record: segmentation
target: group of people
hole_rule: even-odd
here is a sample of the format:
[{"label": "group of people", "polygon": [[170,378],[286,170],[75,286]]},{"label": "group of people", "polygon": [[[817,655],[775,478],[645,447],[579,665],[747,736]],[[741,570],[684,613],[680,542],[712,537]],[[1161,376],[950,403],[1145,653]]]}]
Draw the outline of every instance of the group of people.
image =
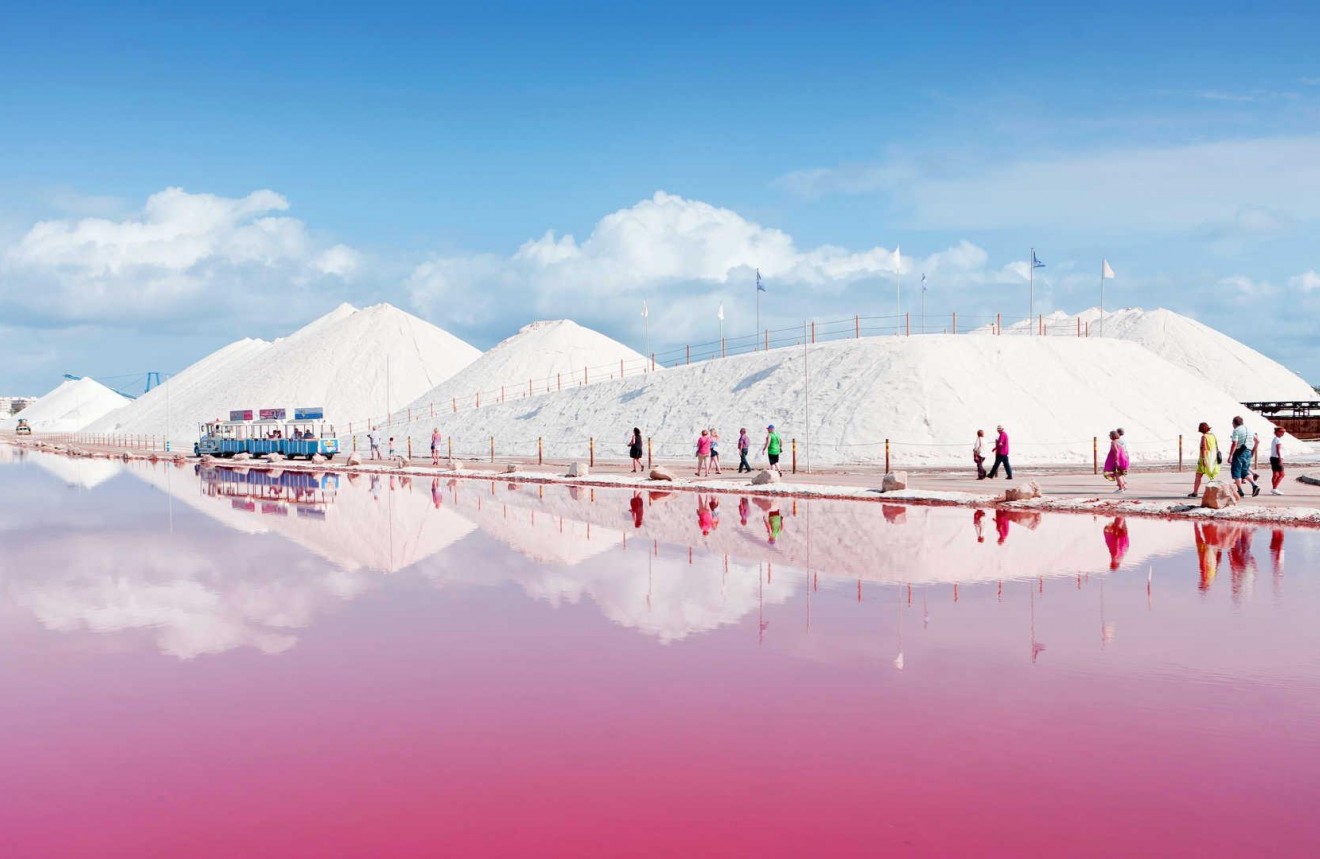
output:
[{"label": "group of people", "polygon": [[[701,430],[695,444],[696,476],[707,477],[713,474],[721,474],[719,445],[721,437],[717,428],[709,427]],[[776,430],[774,424],[766,426],[766,435],[760,452],[767,458],[768,467],[782,475],[779,463],[783,448],[782,438]],[[645,452],[640,428],[634,427],[626,442],[633,473],[644,471],[642,460]],[[753,470],[748,458],[751,450],[751,441],[745,427],[740,428],[736,446],[739,456],[738,473],[749,473]]]},{"label": "group of people", "polygon": [[1012,467],[1009,459],[1010,447],[1009,437],[1003,425],[996,425],[996,437],[993,443],[992,451],[994,458],[991,469],[987,472],[984,466],[985,459],[984,442],[984,430],[977,430],[973,448],[973,460],[977,470],[977,479],[981,480],[996,477],[1001,464],[1005,471],[1006,479],[1012,479]]},{"label": "group of people", "polygon": [[[1253,470],[1259,446],[1259,436],[1247,427],[1242,416],[1235,416],[1232,421],[1228,458],[1231,478],[1239,498],[1246,498],[1244,483],[1250,486],[1253,498],[1261,493],[1259,474]],[[1217,479],[1224,457],[1217,439],[1209,423],[1202,421],[1198,427],[1200,438],[1198,459],[1193,490],[1187,497],[1199,497],[1203,479],[1210,482]],[[1283,441],[1284,428],[1275,426],[1269,452],[1272,485],[1270,495],[1282,495],[1281,485],[1285,476]]]}]

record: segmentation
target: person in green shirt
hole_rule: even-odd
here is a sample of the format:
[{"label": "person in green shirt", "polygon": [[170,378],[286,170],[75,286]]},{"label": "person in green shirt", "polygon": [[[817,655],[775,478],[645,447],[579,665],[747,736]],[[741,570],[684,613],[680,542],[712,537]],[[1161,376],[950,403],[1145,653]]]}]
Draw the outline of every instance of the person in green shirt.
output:
[{"label": "person in green shirt", "polygon": [[767,455],[769,466],[782,475],[782,472],[778,464],[782,450],[782,441],[773,424],[771,424],[766,427],[767,432],[767,436],[763,445],[762,453]]}]

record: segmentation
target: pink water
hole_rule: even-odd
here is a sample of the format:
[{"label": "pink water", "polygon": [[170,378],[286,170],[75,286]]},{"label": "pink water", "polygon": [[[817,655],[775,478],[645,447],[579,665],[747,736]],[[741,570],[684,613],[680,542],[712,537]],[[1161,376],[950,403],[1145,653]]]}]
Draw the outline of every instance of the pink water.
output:
[{"label": "pink water", "polygon": [[649,495],[502,484],[361,479],[311,491],[203,481],[191,471],[148,467],[92,476],[28,459],[0,468],[0,827],[6,856],[776,855],[1313,855],[1320,838],[1320,535],[1308,532],[1070,516],[1001,515],[865,503],[740,504],[737,496]]}]

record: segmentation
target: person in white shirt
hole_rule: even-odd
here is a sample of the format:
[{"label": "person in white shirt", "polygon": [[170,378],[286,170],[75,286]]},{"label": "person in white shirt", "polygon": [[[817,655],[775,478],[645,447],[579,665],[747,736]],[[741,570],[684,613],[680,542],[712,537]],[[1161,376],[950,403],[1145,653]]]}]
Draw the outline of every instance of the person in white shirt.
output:
[{"label": "person in white shirt", "polygon": [[986,478],[986,471],[984,465],[984,454],[983,450],[984,430],[977,429],[973,450],[973,458],[977,471],[977,479],[982,480]]},{"label": "person in white shirt", "polygon": [[1282,440],[1285,430],[1281,427],[1275,427],[1270,449],[1270,464],[1272,476],[1272,484],[1271,495],[1283,495],[1279,488],[1285,476]]},{"label": "person in white shirt", "polygon": [[1257,444],[1256,435],[1245,426],[1244,419],[1240,416],[1235,416],[1232,421],[1233,429],[1230,439],[1231,443],[1228,457],[1230,465],[1230,473],[1240,497],[1245,497],[1242,484],[1244,480],[1251,484],[1253,491],[1253,497],[1259,495],[1260,488],[1251,469],[1253,454]]}]

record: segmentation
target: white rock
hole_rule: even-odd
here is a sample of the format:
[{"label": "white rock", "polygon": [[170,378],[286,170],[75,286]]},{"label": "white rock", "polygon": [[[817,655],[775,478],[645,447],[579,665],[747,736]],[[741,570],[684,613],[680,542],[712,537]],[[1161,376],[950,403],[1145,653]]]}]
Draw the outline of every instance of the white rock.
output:
[{"label": "white rock", "polygon": [[1027,500],[1040,497],[1041,495],[1039,484],[1033,480],[1018,485],[1007,490],[1004,497],[1004,501],[1016,501]]},{"label": "white rock", "polygon": [[252,459],[251,454],[244,452],[235,454],[232,458],[235,461],[246,461]]},{"label": "white rock", "polygon": [[890,472],[884,475],[882,483],[882,492],[889,492],[903,490],[908,487],[908,476],[906,471]]},{"label": "white rock", "polygon": [[657,466],[650,471],[649,478],[656,481],[673,481],[675,476],[667,469],[663,467]]},{"label": "white rock", "polygon": [[349,466],[360,466],[363,460],[358,452],[352,452],[348,457],[346,463]]},{"label": "white rock", "polygon": [[567,477],[585,477],[589,475],[589,469],[586,463],[580,462],[575,462],[570,465]]},{"label": "white rock", "polygon": [[763,469],[751,478],[751,485],[762,485],[778,483],[781,481],[781,475],[776,471],[769,469]]},{"label": "white rock", "polygon": [[452,471],[464,471],[464,466],[462,462],[454,459],[448,459],[448,469]]},{"label": "white rock", "polygon": [[515,463],[510,463],[505,466],[504,472],[510,474],[519,472],[519,466]]},{"label": "white rock", "polygon": [[315,453],[311,458],[311,462],[317,464],[325,463],[327,461],[325,457],[319,453]]},{"label": "white rock", "polygon": [[272,451],[264,455],[264,459],[268,462],[273,462],[271,463],[279,462],[285,459],[283,455],[277,452]]}]

